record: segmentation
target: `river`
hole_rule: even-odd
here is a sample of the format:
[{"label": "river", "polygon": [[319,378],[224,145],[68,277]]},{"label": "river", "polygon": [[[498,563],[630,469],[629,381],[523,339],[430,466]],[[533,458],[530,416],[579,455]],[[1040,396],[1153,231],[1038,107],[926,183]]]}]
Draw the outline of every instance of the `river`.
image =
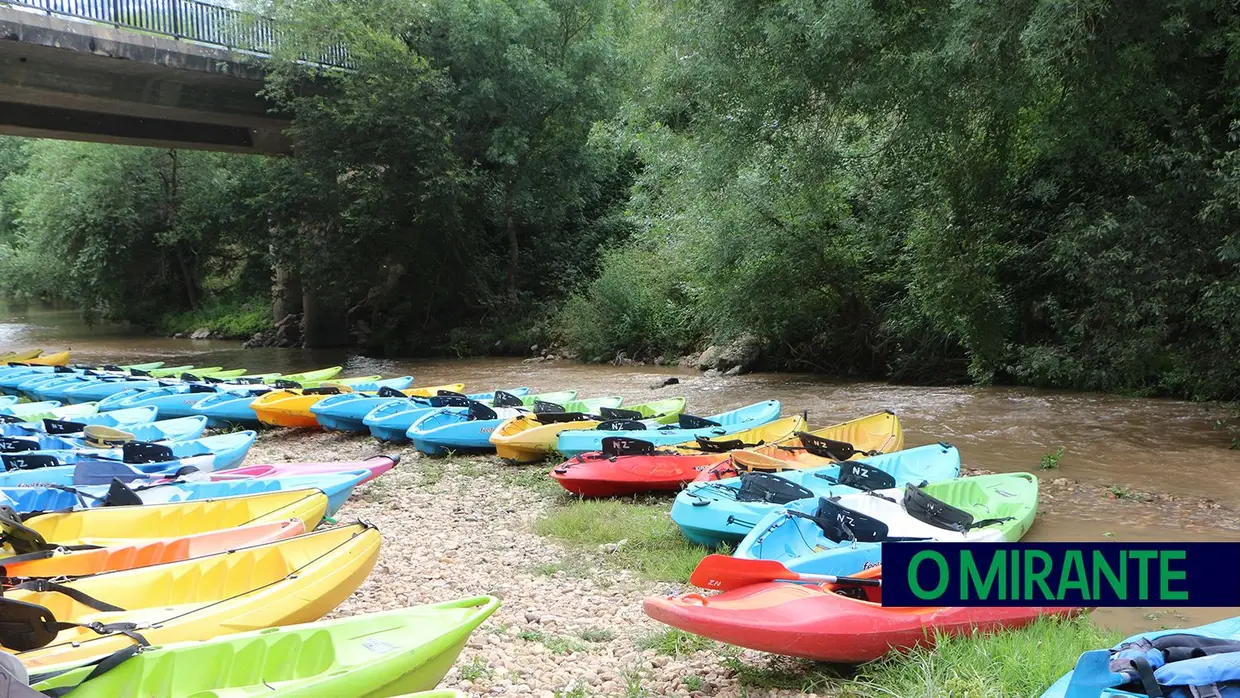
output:
[{"label": "river", "polygon": [[[836,381],[817,376],[794,374],[751,374],[734,377],[711,377],[676,367],[639,366],[617,367],[563,362],[526,363],[518,359],[371,359],[336,350],[240,349],[240,342],[143,336],[116,326],[85,326],[74,311],[0,310],[0,351],[38,346],[49,352],[71,347],[75,363],[132,363],[152,360],[286,373],[343,363],[347,375],[414,375],[421,384],[464,382],[470,391],[523,385],[540,389],[575,388],[584,396],[613,395],[649,400],[654,385],[673,375],[682,383],[658,394],[686,396],[692,412],[703,415],[764,399],[780,399],[787,413],[807,411],[811,424],[825,425],[887,408],[899,414],[909,447],[944,440],[960,448],[965,466],[1003,472],[1034,471],[1043,477],[1044,502],[1030,540],[1240,540],[1240,524],[1231,512],[1212,513],[1205,499],[1230,507],[1240,499],[1240,460],[1240,451],[1228,449],[1229,439],[1212,427],[1228,410],[1219,404],[1003,387],[923,387]],[[1227,609],[1107,609],[1094,613],[1097,621],[1126,630],[1206,622],[1235,614]],[[1109,486],[1175,496],[1177,504],[1138,502],[1105,496]],[[1066,450],[1058,471],[1037,471],[1041,455],[1062,447]],[[1048,489],[1049,482],[1061,477],[1083,486]]]}]

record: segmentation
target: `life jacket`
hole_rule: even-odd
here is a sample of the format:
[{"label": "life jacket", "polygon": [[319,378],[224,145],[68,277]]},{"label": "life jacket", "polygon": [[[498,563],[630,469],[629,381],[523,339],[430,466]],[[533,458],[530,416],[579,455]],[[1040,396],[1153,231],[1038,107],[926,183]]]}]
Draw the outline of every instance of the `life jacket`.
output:
[{"label": "life jacket", "polygon": [[1182,633],[1162,635],[1152,640],[1144,638],[1122,644],[1112,652],[1108,667],[1113,672],[1129,680],[1118,688],[1152,698],[1240,698],[1240,641]]}]

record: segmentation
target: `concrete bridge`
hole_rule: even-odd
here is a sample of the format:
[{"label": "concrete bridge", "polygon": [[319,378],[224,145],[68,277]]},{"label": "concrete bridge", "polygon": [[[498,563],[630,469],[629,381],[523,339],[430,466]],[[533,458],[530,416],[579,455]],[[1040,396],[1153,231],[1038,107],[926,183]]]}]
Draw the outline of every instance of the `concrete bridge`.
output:
[{"label": "concrete bridge", "polygon": [[[271,20],[195,0],[0,0],[0,134],[161,147],[189,148],[246,153],[287,154],[292,148],[284,133],[289,117],[272,112],[272,104],[258,94],[264,79],[262,61],[278,35]],[[343,55],[324,56],[324,62],[344,64]]]}]

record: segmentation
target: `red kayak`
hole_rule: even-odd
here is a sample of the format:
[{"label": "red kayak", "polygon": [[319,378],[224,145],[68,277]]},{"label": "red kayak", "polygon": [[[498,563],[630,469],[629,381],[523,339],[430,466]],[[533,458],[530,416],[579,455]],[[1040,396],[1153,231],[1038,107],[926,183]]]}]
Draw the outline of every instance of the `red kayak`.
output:
[{"label": "red kayak", "polygon": [[670,453],[657,453],[650,455],[631,455],[609,456],[599,452],[590,452],[573,457],[553,470],[551,476],[568,491],[583,497],[603,497],[627,495],[650,491],[677,491],[696,478],[700,472],[727,458],[727,453],[682,454]]},{"label": "red kayak", "polygon": [[[881,587],[863,587],[844,585],[809,585],[786,582],[765,582],[745,586],[710,597],[694,593],[674,597],[645,599],[644,608],[646,615],[674,627],[729,644],[782,655],[836,663],[860,663],[874,660],[893,650],[933,644],[936,631],[949,635],[1022,627],[1042,615],[1074,616],[1083,609],[1038,607],[1029,608],[975,607],[885,608],[881,606]],[[856,578],[881,578],[881,568],[877,567],[855,575]]]}]

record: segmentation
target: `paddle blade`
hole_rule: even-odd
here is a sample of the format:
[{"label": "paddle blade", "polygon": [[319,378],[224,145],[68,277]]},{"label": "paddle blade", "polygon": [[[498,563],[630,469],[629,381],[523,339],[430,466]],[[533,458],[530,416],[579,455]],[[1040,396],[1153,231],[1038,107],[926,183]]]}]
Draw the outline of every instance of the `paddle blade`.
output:
[{"label": "paddle blade", "polygon": [[763,560],[736,558],[720,554],[713,554],[705,557],[699,564],[690,577],[690,583],[696,586],[713,590],[727,590],[755,584],[780,580],[796,580],[800,575],[789,570],[782,564],[773,560]]}]

